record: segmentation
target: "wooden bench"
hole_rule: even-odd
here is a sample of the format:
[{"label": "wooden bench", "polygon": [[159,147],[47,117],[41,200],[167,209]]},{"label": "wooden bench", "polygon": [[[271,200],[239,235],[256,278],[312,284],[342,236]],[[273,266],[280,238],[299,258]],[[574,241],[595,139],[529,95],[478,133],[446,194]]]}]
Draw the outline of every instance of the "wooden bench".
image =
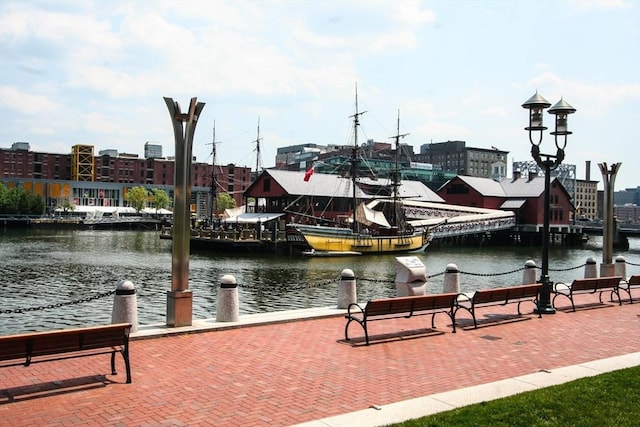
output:
[{"label": "wooden bench", "polygon": [[[402,317],[407,318],[414,316],[432,314],[432,328],[435,328],[434,320],[437,313],[446,313],[453,322],[453,311],[454,305],[457,295],[456,293],[447,293],[443,294],[436,294],[390,298],[369,300],[363,309],[358,303],[351,303],[348,307],[348,311],[345,317],[347,321],[345,328],[345,340],[349,342],[348,331],[349,325],[354,321],[361,325],[364,329],[366,345],[369,345],[368,322]],[[455,334],[455,323],[453,323],[453,331]]]},{"label": "wooden bench", "polygon": [[591,293],[599,292],[599,300],[602,304],[602,293],[608,291],[617,296],[619,304],[622,304],[619,293],[619,285],[622,279],[622,276],[612,276],[608,277],[576,279],[570,284],[559,282],[554,285],[552,291],[554,295],[552,302],[554,306],[555,299],[560,295],[570,298],[572,309],[575,313],[575,306],[573,296],[574,294]]},{"label": "wooden bench", "polygon": [[633,303],[633,299],[631,293],[631,288],[639,288],[640,286],[640,275],[632,275],[628,280],[624,280],[620,282],[619,287],[620,290],[623,290],[628,293],[630,303]]},{"label": "wooden bench", "polygon": [[476,308],[480,306],[483,307],[487,306],[504,305],[511,303],[517,303],[517,313],[521,316],[520,303],[527,301],[532,301],[537,307],[537,303],[542,284],[537,283],[526,285],[478,290],[471,294],[460,293],[456,301],[456,306],[454,312],[454,322],[458,310],[463,309],[469,312],[473,319],[474,328],[477,328],[476,312]]},{"label": "wooden bench", "polygon": [[7,364],[0,364],[0,367],[22,365],[27,366],[34,363],[101,354],[111,354],[111,373],[116,376],[115,359],[116,352],[120,352],[124,359],[126,370],[126,382],[131,384],[131,374],[129,358],[129,337],[131,324],[125,323],[101,326],[28,333],[4,336],[0,336],[0,361],[12,361],[21,360],[17,363]]}]

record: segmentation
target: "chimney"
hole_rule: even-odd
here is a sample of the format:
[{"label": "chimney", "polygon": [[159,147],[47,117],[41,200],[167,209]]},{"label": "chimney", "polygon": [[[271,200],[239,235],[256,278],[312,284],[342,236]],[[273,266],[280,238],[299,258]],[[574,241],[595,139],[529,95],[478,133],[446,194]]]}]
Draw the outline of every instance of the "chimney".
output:
[{"label": "chimney", "polygon": [[519,170],[513,170],[513,181],[515,181],[521,178],[521,171]]},{"label": "chimney", "polygon": [[586,170],[585,175],[585,179],[586,181],[590,181],[590,171],[591,161],[589,160],[588,159],[585,163],[585,168]]}]

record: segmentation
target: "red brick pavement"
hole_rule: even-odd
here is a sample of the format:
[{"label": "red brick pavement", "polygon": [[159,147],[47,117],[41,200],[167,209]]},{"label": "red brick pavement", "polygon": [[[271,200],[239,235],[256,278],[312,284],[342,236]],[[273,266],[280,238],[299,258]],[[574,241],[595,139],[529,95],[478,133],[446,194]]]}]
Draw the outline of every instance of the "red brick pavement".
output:
[{"label": "red brick pavement", "polygon": [[[588,306],[597,301],[597,296],[585,295],[576,298],[584,306],[576,313],[562,311],[539,319],[531,314],[519,321],[484,324],[478,330],[463,328],[453,335],[446,315],[438,315],[435,322],[442,334],[427,334],[430,316],[371,323],[370,332],[378,338],[370,347],[342,343],[345,320],[341,317],[308,320],[132,341],[131,348],[133,383],[127,386],[121,359],[117,376],[109,375],[109,356],[90,357],[0,369],[0,426],[31,426],[88,425],[141,426],[207,425],[216,426],[285,426],[399,401],[536,372],[640,351],[640,304],[618,306],[611,304]],[[479,316],[486,320],[495,314],[514,313],[515,305],[479,309]],[[351,333],[356,338],[363,333],[357,324],[352,324]],[[399,330],[406,334],[401,338],[388,338]]]}]

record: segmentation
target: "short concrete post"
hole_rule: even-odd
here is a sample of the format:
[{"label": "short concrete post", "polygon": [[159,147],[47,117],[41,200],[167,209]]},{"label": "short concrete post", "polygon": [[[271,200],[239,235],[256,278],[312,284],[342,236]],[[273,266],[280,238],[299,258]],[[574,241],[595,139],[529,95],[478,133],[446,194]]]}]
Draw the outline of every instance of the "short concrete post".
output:
[{"label": "short concrete post", "polygon": [[596,260],[592,257],[588,257],[586,261],[584,276],[584,278],[598,278],[597,264]]},{"label": "short concrete post", "polygon": [[338,292],[338,303],[337,308],[342,309],[348,308],[349,304],[353,303],[357,303],[357,295],[356,280],[354,272],[350,269],[344,269],[341,273]]},{"label": "short concrete post", "polygon": [[112,323],[129,323],[132,325],[131,330],[132,333],[137,331],[138,327],[137,302],[137,297],[134,284],[128,280],[121,279],[117,282],[112,313]]},{"label": "short concrete post", "polygon": [[618,256],[615,258],[614,275],[617,276],[621,276],[625,280],[627,279],[626,270],[626,261],[624,257],[622,256]]},{"label": "short concrete post", "polygon": [[239,319],[239,297],[236,278],[232,275],[224,275],[221,280],[220,287],[218,291],[216,317],[216,321],[221,322],[237,322]]},{"label": "short concrete post", "polygon": [[443,293],[460,293],[460,273],[458,268],[456,264],[452,263],[447,265],[445,271],[444,276]]},{"label": "short concrete post", "polygon": [[537,272],[536,268],[537,268],[535,261],[531,260],[527,260],[524,266],[522,284],[525,285],[529,284],[533,284],[537,282]]}]

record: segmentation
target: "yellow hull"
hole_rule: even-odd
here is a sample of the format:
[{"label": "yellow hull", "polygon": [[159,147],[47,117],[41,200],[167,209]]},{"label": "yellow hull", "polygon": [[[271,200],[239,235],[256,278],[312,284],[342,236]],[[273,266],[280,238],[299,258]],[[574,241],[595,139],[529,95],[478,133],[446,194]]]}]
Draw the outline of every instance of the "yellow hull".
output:
[{"label": "yellow hull", "polygon": [[297,229],[304,237],[308,245],[313,249],[317,251],[350,251],[359,252],[365,254],[375,254],[407,252],[424,250],[429,241],[426,235],[422,233],[415,233],[410,235],[392,236],[375,236],[339,233],[332,235],[328,234],[326,231],[317,233],[310,228]]}]

